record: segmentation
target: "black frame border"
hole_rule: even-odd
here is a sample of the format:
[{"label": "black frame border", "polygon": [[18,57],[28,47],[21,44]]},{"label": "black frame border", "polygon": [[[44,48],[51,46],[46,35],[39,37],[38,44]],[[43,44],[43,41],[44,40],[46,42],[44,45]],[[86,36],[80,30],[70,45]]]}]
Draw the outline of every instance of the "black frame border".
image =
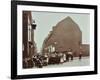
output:
[{"label": "black frame border", "polygon": [[[11,1],[11,79],[18,79],[33,78],[37,78],[50,77],[54,77],[69,76],[73,76],[77,75],[75,76],[81,75],[85,75],[96,74],[98,73],[98,69],[96,68],[98,68],[97,61],[97,45],[98,47],[97,42],[97,35],[98,37],[97,32],[97,23],[98,25],[97,20],[97,14],[98,16],[97,11],[98,11],[97,9],[97,5],[91,5],[77,4],[73,4],[57,3],[42,2],[28,1]],[[27,5],[42,6],[56,7],[60,7],[67,8],[65,7],[72,8],[78,8],[89,9],[93,9],[94,11],[94,40],[95,38],[94,43],[94,54],[95,52],[94,57],[94,71],[90,71],[76,72],[72,72],[56,73],[41,74],[37,74],[23,75],[17,75],[17,5]]]}]

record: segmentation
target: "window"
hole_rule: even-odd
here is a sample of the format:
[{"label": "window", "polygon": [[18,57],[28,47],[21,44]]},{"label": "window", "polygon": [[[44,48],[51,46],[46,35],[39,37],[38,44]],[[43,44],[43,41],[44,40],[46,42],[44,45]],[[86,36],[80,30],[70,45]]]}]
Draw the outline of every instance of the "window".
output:
[{"label": "window", "polygon": [[32,28],[28,17],[28,41],[29,41],[33,40],[31,38],[31,32]]}]

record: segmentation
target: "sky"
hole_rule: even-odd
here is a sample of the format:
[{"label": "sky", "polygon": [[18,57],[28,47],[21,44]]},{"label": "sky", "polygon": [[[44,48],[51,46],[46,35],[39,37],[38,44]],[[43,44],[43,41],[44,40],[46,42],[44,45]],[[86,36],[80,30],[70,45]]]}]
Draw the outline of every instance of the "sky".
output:
[{"label": "sky", "polygon": [[36,43],[37,49],[39,52],[41,50],[44,39],[46,38],[50,31],[52,31],[52,27],[54,26],[59,22],[69,16],[75,21],[73,22],[76,22],[77,23],[79,27],[82,32],[82,43],[85,44],[89,44],[90,40],[90,19],[89,21],[90,17],[90,14],[82,13],[70,13],[64,12],[66,13],[62,12],[64,13],[58,12],[43,12],[37,11],[39,12],[35,11],[32,11],[32,18],[36,21],[34,22],[38,25],[37,26],[34,32],[34,39]]}]

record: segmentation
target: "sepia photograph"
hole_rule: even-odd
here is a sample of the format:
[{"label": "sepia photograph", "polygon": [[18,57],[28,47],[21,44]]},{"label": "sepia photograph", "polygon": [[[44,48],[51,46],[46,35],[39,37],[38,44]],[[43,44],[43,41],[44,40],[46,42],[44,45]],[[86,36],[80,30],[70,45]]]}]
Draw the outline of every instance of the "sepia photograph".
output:
[{"label": "sepia photograph", "polygon": [[43,68],[62,67],[81,66],[85,66],[90,65],[90,56],[89,58],[90,52],[90,30],[89,32],[90,24],[90,15],[85,13],[64,13],[56,12],[44,12],[28,11],[24,11],[22,12],[23,18],[23,56],[23,67],[24,69],[33,68]]},{"label": "sepia photograph", "polygon": [[83,4],[83,5],[76,4],[72,4],[52,3],[41,2],[25,1],[12,1],[11,6],[11,13],[12,17],[11,18],[11,78],[14,79],[36,78],[48,77],[69,76],[82,75],[97,74],[97,6],[95,5],[87,5]]}]

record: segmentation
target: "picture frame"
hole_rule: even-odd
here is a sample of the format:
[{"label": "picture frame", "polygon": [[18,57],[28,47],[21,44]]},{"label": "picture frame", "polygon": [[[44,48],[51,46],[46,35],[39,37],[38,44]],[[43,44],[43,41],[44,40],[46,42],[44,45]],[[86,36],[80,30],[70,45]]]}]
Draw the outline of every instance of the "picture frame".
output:
[{"label": "picture frame", "polygon": [[[11,79],[18,79],[35,78],[52,77],[68,76],[72,76],[83,75],[97,74],[97,5],[92,5],[78,4],[74,4],[56,3],[44,2],[26,1],[11,1]],[[23,43],[22,43],[24,39],[23,35],[25,34],[26,35],[23,30],[23,25],[26,26],[23,24],[24,18],[23,20],[23,15],[26,10],[26,15],[30,16],[30,11],[33,11],[32,15],[38,14],[38,16],[41,16],[43,14],[48,14],[49,16],[52,15],[56,16],[57,14],[62,15],[64,13],[65,13],[64,15],[68,14],[77,16],[77,15],[79,16],[82,12],[82,15],[87,14],[88,14],[89,18],[85,18],[89,20],[89,36],[90,50],[90,55],[89,53],[90,60],[89,58],[90,64],[88,66],[76,67],[77,66],[70,67],[54,68],[56,67],[51,68],[37,69],[30,70],[32,69],[23,69],[22,67],[26,68],[27,67],[23,65]],[[47,19],[43,19],[45,23],[47,21],[51,22],[48,19],[50,18],[48,17],[44,17],[47,18]],[[32,27],[32,29],[36,29],[35,28],[39,24],[36,24],[35,27]],[[45,28],[41,28],[45,31],[47,29]],[[53,18],[52,20],[57,20]],[[59,22],[58,20],[57,24]],[[31,41],[30,44],[32,44]],[[84,19],[79,19],[82,20]],[[25,51],[25,46],[24,49]],[[68,70],[69,68],[69,72]],[[76,14],[77,13],[79,14]],[[34,24],[34,21],[33,22]],[[54,25],[55,27],[55,24]],[[84,35],[84,32],[83,33]],[[56,42],[55,43],[56,45]]]}]

